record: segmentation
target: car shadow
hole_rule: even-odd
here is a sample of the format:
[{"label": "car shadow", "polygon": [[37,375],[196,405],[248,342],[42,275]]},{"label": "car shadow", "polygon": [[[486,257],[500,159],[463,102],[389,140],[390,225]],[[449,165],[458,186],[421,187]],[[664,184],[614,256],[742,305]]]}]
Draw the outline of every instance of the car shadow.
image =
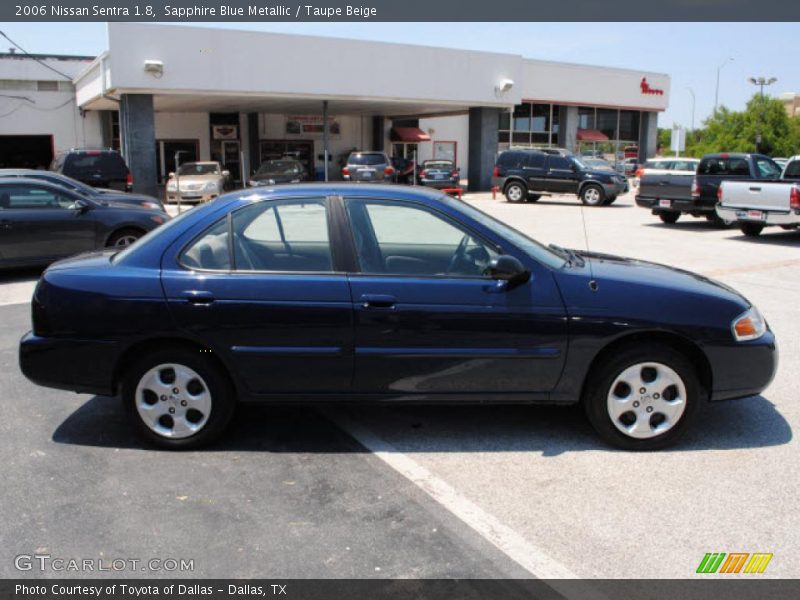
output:
[{"label": "car shadow", "polygon": [[39,280],[46,267],[39,267],[37,268],[14,268],[7,270],[0,271],[0,284],[21,283]]},{"label": "car shadow", "polygon": [[[601,441],[587,422],[579,406],[479,405],[335,405],[242,405],[222,439],[203,451],[244,451],[282,453],[350,453],[367,451],[336,425],[344,421],[354,421],[386,439],[400,452],[536,452],[548,457],[585,450],[619,452]],[[703,404],[692,429],[671,451],[727,450],[776,446],[789,443],[793,436],[791,427],[771,402],[761,395],[735,401]],[[94,396],[62,422],[53,434],[53,441],[64,444],[135,449],[153,449],[135,431],[119,399]]]},{"label": "car shadow", "polygon": [[539,200],[533,201],[514,203],[506,202],[509,204],[518,204],[556,206],[574,206],[578,208],[582,206],[586,208],[618,209],[633,208],[634,205],[622,203],[614,203],[610,205],[606,205],[595,207],[591,207],[583,205],[582,202],[574,198],[565,199],[561,200],[557,199],[546,199],[540,198]]},{"label": "car shadow", "polygon": [[660,229],[667,229],[705,231],[724,231],[733,227],[729,226],[721,226],[702,218],[696,218],[690,217],[685,220],[683,218],[677,222],[672,224],[667,224],[662,222],[655,216],[653,222],[645,223],[645,226]]},{"label": "car shadow", "polygon": [[800,243],[800,229],[788,231],[782,230],[776,230],[772,228],[766,228],[762,234],[757,237],[750,237],[742,234],[731,238],[732,240],[754,244],[767,245],[773,245],[797,247]]}]

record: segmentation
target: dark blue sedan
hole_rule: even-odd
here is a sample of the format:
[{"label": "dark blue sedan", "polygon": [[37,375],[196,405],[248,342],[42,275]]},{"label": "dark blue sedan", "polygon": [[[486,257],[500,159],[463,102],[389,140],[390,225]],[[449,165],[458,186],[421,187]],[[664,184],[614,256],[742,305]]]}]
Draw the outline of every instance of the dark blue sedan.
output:
[{"label": "dark blue sedan", "polygon": [[197,447],[221,435],[239,402],[372,401],[582,403],[593,426],[607,442],[626,449],[655,449],[673,442],[690,426],[700,403],[756,395],[770,383],[776,370],[776,340],[760,313],[736,291],[695,274],[645,262],[544,246],[474,208],[435,191],[394,186],[303,184],[230,193],[172,220],[127,249],[88,254],[53,264],[43,275],[33,298],[33,330],[20,341],[20,364],[27,378],[44,386],[110,396],[121,393],[139,429],[149,440],[168,448]]}]

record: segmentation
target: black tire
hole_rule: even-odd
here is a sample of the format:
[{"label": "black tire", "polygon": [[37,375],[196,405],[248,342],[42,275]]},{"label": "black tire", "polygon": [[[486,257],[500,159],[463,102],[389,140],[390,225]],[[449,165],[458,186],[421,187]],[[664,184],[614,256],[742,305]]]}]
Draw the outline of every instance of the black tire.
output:
[{"label": "black tire", "polygon": [[108,247],[126,247],[140,238],[146,233],[143,230],[135,228],[125,228],[116,231],[109,236],[106,245]]},{"label": "black tire", "polygon": [[673,212],[663,212],[658,215],[662,222],[666,224],[673,224],[677,222],[681,215],[681,213],[672,211]]},{"label": "black tire", "polygon": [[602,186],[595,184],[587,184],[580,190],[580,198],[583,203],[588,206],[603,206],[606,200],[606,195]]},{"label": "black tire", "polygon": [[527,198],[527,202],[534,203],[538,201],[541,197],[541,195],[539,194],[529,194]]},{"label": "black tire", "polygon": [[512,181],[507,184],[504,191],[507,201],[513,203],[526,202],[528,193],[527,188],[523,183],[516,181]]},{"label": "black tire", "polygon": [[604,203],[605,206],[609,206],[611,205],[617,200],[618,196],[611,196],[607,198],[606,199]]},{"label": "black tire", "polygon": [[739,226],[741,231],[745,236],[750,237],[758,237],[761,233],[764,228],[764,224],[759,223],[747,222],[743,222],[739,224]]},{"label": "black tire", "polygon": [[[122,381],[122,398],[128,412],[140,434],[151,444],[167,449],[177,450],[194,449],[211,443],[223,433],[235,412],[236,402],[235,392],[224,370],[212,359],[202,355],[197,348],[177,346],[168,346],[148,354],[137,361],[128,369]],[[158,433],[151,428],[140,415],[136,402],[145,402],[146,391],[142,394],[142,398],[137,398],[137,387],[144,376],[160,365],[174,365],[187,367],[199,375],[210,396],[209,409],[205,422],[198,431],[185,437],[173,438]],[[165,400],[161,398],[156,402],[147,405],[168,407],[182,397],[179,393]],[[186,411],[188,422],[191,406]]]},{"label": "black tire", "polygon": [[[684,355],[667,345],[646,342],[626,347],[594,367],[585,384],[582,402],[589,421],[602,439],[610,445],[626,450],[643,451],[660,449],[675,443],[691,426],[696,416],[703,390],[696,371],[690,360]],[[658,363],[671,369],[680,377],[686,392],[685,402],[683,412],[677,419],[676,423],[662,433],[646,438],[637,438],[624,433],[619,429],[610,416],[608,403],[612,385],[628,368],[640,363]],[[645,411],[655,402],[648,389],[648,395],[632,399],[639,402],[638,407],[645,405]],[[658,419],[659,412],[654,411],[646,423],[646,427],[651,427],[652,419]],[[634,396],[639,395],[639,390],[630,390]],[[624,415],[634,414],[630,411],[620,415],[620,421]]]},{"label": "black tire", "polygon": [[727,228],[729,224],[724,221],[721,217],[714,212],[706,215],[706,219],[711,222],[714,227],[719,228]]}]

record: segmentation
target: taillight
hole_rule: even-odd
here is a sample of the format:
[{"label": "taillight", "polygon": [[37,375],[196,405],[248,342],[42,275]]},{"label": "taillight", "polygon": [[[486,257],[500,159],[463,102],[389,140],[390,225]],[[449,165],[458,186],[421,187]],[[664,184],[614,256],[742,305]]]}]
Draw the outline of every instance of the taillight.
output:
[{"label": "taillight", "polygon": [[791,188],[790,197],[790,209],[796,209],[800,210],[800,187],[796,186],[796,185]]},{"label": "taillight", "polygon": [[385,166],[384,173],[386,175],[390,175],[394,174],[395,171],[393,167],[389,166],[387,166],[386,168]]},{"label": "taillight", "polygon": [[641,178],[644,173],[644,168],[642,167],[640,167],[636,169],[635,173],[635,177],[640,178]]},{"label": "taillight", "polygon": [[420,173],[420,178],[426,178],[428,174],[426,170],[423,169]]},{"label": "taillight", "polygon": [[499,177],[499,166],[494,166],[493,173],[492,172],[493,177]]},{"label": "taillight", "polygon": [[341,175],[344,176],[342,177],[349,176],[349,168],[347,167],[343,167],[341,170]]},{"label": "taillight", "polygon": [[700,197],[701,193],[700,187],[696,178],[692,181],[691,195],[694,197]]},{"label": "taillight", "polygon": [[724,185],[720,184],[717,190],[717,200],[721,205],[723,193],[723,186]]},{"label": "taillight", "polygon": [[131,173],[128,173],[126,177],[126,185],[128,186],[132,186],[133,181]]},{"label": "taillight", "polygon": [[458,177],[459,174],[457,170],[453,170],[450,175],[454,178],[457,177]]}]

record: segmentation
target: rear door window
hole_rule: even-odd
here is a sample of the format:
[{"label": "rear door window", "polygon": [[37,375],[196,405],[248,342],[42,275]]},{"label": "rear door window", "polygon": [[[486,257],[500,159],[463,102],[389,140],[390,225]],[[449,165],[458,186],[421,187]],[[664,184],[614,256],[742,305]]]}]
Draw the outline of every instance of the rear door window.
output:
[{"label": "rear door window", "polygon": [[539,169],[543,169],[545,165],[545,155],[538,153],[529,153],[527,157],[527,167],[532,168]]},{"label": "rear door window", "polygon": [[568,158],[560,156],[548,156],[548,166],[550,170],[558,170],[560,171],[571,170],[572,166],[572,162]]},{"label": "rear door window", "polygon": [[783,179],[800,180],[800,160],[788,162],[783,175]]},{"label": "rear door window", "polygon": [[508,169],[518,169],[525,165],[525,155],[520,152],[507,152],[502,153],[498,158],[497,163],[498,166]]},{"label": "rear door window", "polygon": [[89,152],[85,153],[80,153],[70,154],[66,157],[63,170],[64,174],[80,179],[90,177],[95,174],[100,174],[105,177],[113,179],[125,179],[128,173],[128,169],[122,156],[116,153],[106,152]]},{"label": "rear door window", "polygon": [[779,166],[771,160],[765,157],[760,157],[755,159],[755,163],[757,171],[758,177],[764,179],[776,179],[780,177],[781,170]]}]

